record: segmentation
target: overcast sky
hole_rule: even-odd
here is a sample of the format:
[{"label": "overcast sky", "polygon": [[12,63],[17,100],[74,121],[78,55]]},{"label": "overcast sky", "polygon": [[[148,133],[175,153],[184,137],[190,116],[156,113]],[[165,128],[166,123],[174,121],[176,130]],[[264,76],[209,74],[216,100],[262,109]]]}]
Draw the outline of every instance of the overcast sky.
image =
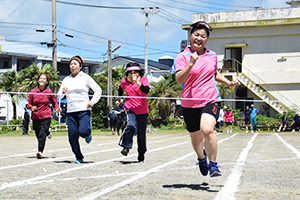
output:
[{"label": "overcast sky", "polygon": [[[147,8],[148,4],[148,0],[60,0],[63,2],[70,2],[95,6],[122,7],[125,9],[119,9],[79,6],[61,3],[57,0],[57,26],[58,51],[74,55],[79,55],[85,58],[101,61],[107,61],[107,55],[108,39],[112,40],[112,48],[122,45],[115,53],[124,56],[131,56],[139,58],[144,58],[145,33],[145,15],[141,13],[141,7]],[[180,50],[180,41],[186,39],[186,31],[182,30],[182,24],[191,23],[193,13],[230,11],[235,10],[246,10],[253,9],[262,5],[266,8],[272,8],[289,7],[285,0],[220,0],[210,1],[192,0],[188,1],[178,0],[149,0],[149,7],[159,7],[160,13],[149,15],[148,58],[156,61],[162,56],[167,55],[175,58]],[[0,0],[0,33],[4,34],[7,41],[25,42],[34,45],[41,46],[39,42],[51,42],[52,38],[52,5],[51,0]],[[36,29],[46,30],[46,32],[36,32]],[[73,38],[66,37],[65,34],[73,35]]]}]

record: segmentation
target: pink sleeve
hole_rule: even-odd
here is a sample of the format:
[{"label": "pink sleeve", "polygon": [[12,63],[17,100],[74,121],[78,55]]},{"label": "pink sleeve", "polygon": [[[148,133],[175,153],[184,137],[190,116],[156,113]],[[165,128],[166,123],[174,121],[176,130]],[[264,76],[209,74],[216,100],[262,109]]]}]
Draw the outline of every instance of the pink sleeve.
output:
[{"label": "pink sleeve", "polygon": [[187,61],[184,56],[185,55],[179,54],[176,59],[175,62],[175,72],[182,70],[187,66]]},{"label": "pink sleeve", "polygon": [[146,77],[142,77],[140,80],[141,84],[145,85],[143,86],[148,86],[150,88],[149,82],[147,78]]},{"label": "pink sleeve", "polygon": [[124,78],[121,82],[120,86],[123,90],[124,92],[125,87],[124,89],[126,78]]}]

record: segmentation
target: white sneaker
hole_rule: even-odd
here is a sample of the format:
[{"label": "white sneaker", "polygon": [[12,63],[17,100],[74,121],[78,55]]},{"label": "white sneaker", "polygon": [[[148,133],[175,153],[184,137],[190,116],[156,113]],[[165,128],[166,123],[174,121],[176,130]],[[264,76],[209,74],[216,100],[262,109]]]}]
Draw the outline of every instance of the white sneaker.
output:
[{"label": "white sneaker", "polygon": [[36,159],[41,159],[42,157],[42,153],[41,152],[37,152],[36,157],[38,158]]},{"label": "white sneaker", "polygon": [[232,130],[230,130],[230,133],[232,133]]},{"label": "white sneaker", "polygon": [[50,133],[47,137],[49,138],[47,139],[51,139],[53,136],[51,132]]},{"label": "white sneaker", "polygon": [[229,133],[229,130],[227,130],[227,133]]},{"label": "white sneaker", "polygon": [[290,132],[295,132],[295,129],[294,129]]},{"label": "white sneaker", "polygon": [[252,130],[251,133],[254,133]]},{"label": "white sneaker", "polygon": [[248,133],[248,131],[245,132]]},{"label": "white sneaker", "polygon": [[277,131],[278,132],[280,132],[279,128]]}]

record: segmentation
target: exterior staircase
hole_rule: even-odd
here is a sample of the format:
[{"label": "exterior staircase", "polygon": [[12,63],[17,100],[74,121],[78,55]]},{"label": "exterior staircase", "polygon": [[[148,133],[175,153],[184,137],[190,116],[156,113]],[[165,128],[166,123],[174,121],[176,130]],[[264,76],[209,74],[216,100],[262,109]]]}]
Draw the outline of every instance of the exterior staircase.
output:
[{"label": "exterior staircase", "polygon": [[234,67],[233,72],[236,73],[236,77],[239,82],[246,87],[262,100],[275,110],[280,113],[284,111],[291,110],[295,110],[299,111],[300,109],[298,106],[283,95],[274,88],[261,79],[261,78],[252,72],[246,67],[236,60],[234,58],[234,66],[242,65],[242,71],[244,72],[239,72],[237,71],[238,67]]},{"label": "exterior staircase", "polygon": [[269,92],[264,89],[261,85],[257,84],[253,81],[247,76],[243,73],[239,73],[237,76],[237,78],[241,84],[242,84],[246,87],[262,100],[275,110],[280,113],[287,110],[288,108],[289,107],[281,102]]}]

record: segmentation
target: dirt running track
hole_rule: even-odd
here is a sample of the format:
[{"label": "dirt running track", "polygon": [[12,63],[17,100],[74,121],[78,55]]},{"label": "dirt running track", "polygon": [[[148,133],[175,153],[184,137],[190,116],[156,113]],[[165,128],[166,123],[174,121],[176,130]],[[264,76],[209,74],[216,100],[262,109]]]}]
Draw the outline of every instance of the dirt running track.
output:
[{"label": "dirt running track", "polygon": [[279,199],[300,199],[300,134],[280,133],[249,134],[241,133],[217,135],[219,147],[218,160],[223,176],[215,178],[201,176],[197,164],[196,156],[193,150],[187,133],[180,134],[148,134],[147,142],[148,150],[144,163],[137,163],[136,143],[127,157],[120,155],[121,148],[117,145],[118,137],[112,136],[94,136],[91,144],[86,144],[84,139],[80,139],[85,163],[81,164],[73,164],[74,156],[69,146],[67,136],[55,136],[47,142],[43,159],[36,159],[35,155],[37,146],[37,142],[35,136],[0,137],[0,199],[109,199],[120,200],[128,199],[132,200],[139,199],[149,200],[154,199]]}]

